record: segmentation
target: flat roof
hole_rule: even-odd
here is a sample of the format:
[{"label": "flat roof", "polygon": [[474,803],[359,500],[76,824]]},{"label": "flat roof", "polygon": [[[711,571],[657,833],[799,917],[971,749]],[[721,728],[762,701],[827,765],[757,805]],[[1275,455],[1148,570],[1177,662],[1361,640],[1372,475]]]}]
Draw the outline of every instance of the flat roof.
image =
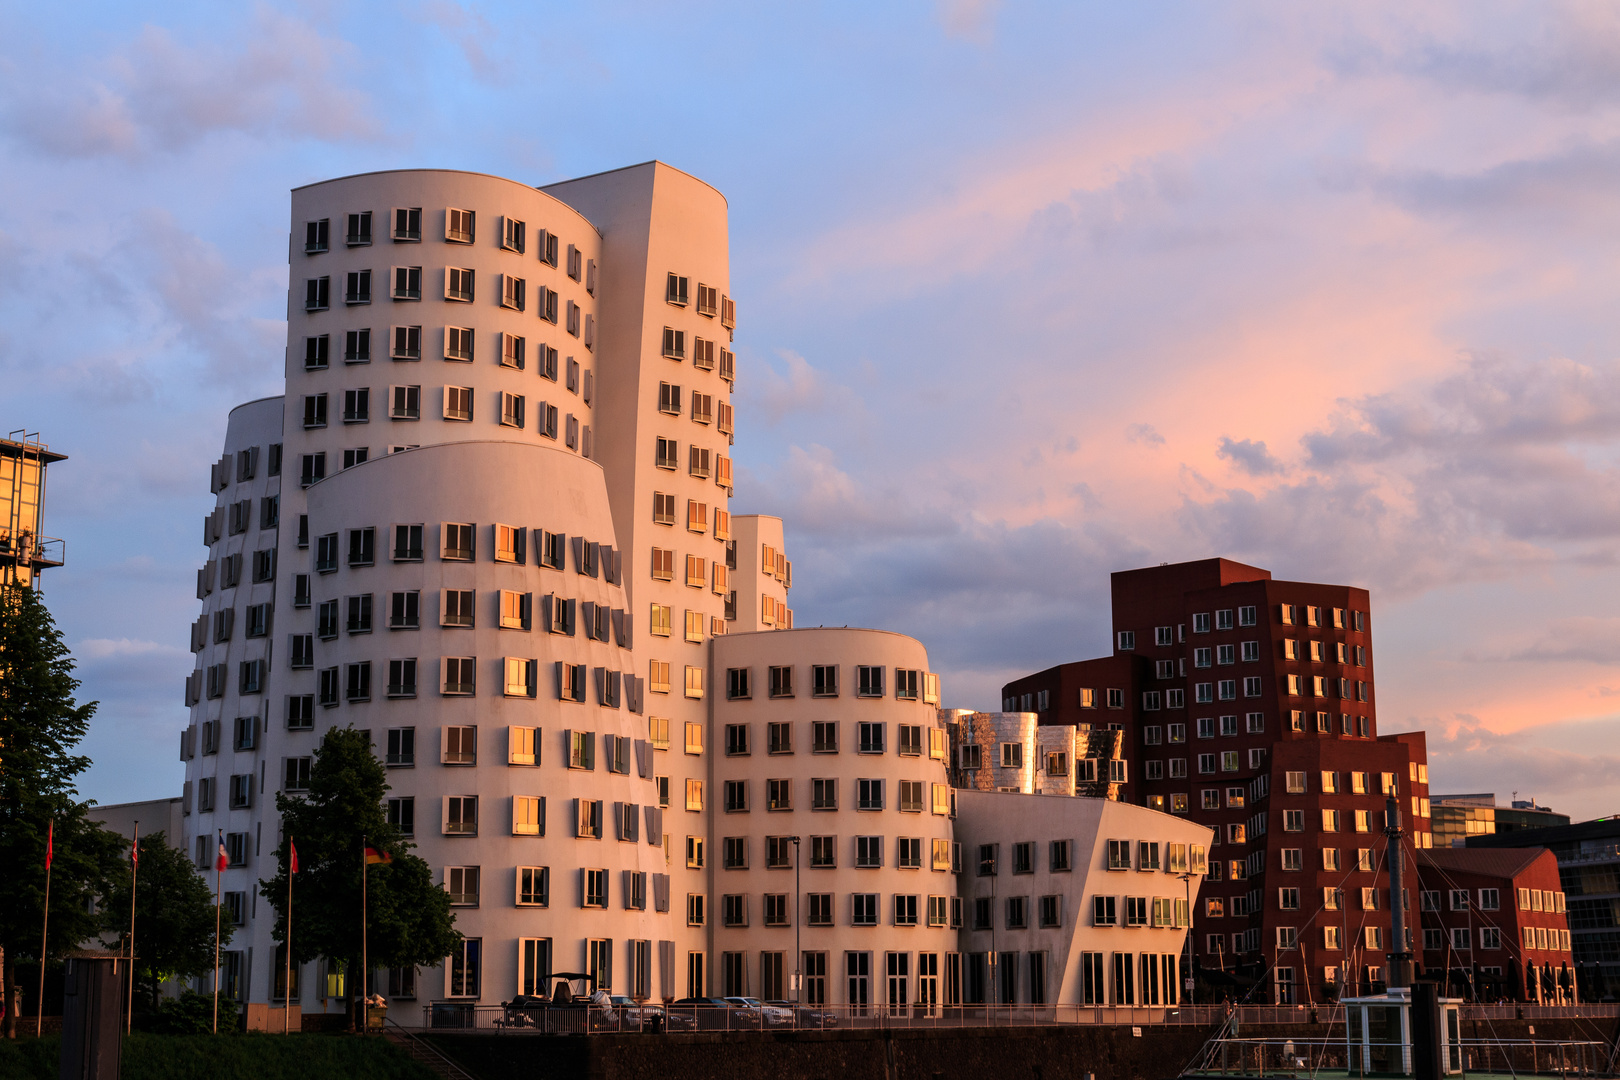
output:
[{"label": "flat roof", "polygon": [[28,444],[8,439],[0,439],[0,455],[11,457],[20,458],[26,454],[38,457],[46,464],[67,459],[67,455],[51,451],[45,448],[43,444]]}]

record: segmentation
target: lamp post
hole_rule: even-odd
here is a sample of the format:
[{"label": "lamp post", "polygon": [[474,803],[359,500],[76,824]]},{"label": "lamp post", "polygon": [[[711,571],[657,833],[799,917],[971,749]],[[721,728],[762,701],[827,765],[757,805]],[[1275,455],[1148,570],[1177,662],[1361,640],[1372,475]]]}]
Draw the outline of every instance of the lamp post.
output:
[{"label": "lamp post", "polygon": [[1186,951],[1188,959],[1184,983],[1188,1004],[1195,1004],[1195,988],[1194,971],[1196,967],[1195,936],[1193,931],[1194,915],[1190,899],[1190,882],[1192,875],[1190,869],[1180,875],[1185,887],[1188,918]]},{"label": "lamp post", "polygon": [[802,898],[800,872],[801,862],[801,836],[795,835],[790,838],[795,846],[795,948],[794,1003],[802,1006],[802,949],[801,945],[802,923],[801,910]]},{"label": "lamp post", "polygon": [[989,1006],[993,1017],[994,1005],[999,1004],[998,955],[996,949],[995,920],[995,890],[996,868],[995,845],[988,845],[990,854],[980,860],[980,875],[990,878],[991,900],[990,920],[991,940],[991,948],[988,959],[989,977]]}]

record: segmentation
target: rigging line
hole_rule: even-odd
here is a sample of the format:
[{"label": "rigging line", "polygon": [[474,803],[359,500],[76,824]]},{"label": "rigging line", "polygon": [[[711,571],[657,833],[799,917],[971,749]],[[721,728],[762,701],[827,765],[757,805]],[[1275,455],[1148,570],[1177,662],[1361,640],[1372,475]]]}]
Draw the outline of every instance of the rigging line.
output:
[{"label": "rigging line", "polygon": [[[1521,960],[1528,962],[1529,958],[1525,953],[1519,940],[1514,939],[1513,944],[1503,950],[1508,953],[1509,960],[1517,966]],[[1487,1014],[1483,1018],[1490,1032],[1490,1042],[1501,1047],[1505,1040],[1496,1031],[1492,1017]],[[1457,881],[1442,867],[1431,867],[1449,889],[1457,889]],[[1504,1049],[1504,1056],[1508,1061],[1510,1071],[1516,1076],[1512,1063],[1511,1053]],[[1472,928],[1472,918],[1473,904],[1468,909],[1469,913],[1470,931]],[[1583,1017],[1573,1017],[1577,1022],[1585,1026],[1586,1022]],[[1605,1038],[1602,1032],[1593,1030],[1600,1040]],[[1473,985],[1472,976],[1470,972],[1470,985]],[[1421,874],[1417,873],[1419,880],[1421,885]],[[1524,990],[1528,994],[1528,986]],[[1414,872],[1416,870],[1414,857]],[[1476,986],[1476,999],[1478,995]]]}]

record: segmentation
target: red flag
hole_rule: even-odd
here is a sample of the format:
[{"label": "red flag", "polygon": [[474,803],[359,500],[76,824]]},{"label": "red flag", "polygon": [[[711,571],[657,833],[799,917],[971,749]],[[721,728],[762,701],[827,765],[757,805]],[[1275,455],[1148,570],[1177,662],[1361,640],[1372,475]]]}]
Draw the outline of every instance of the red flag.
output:
[{"label": "red flag", "polygon": [[221,872],[227,868],[229,863],[229,859],[223,838],[222,829],[219,833],[219,844],[216,862],[216,868],[217,872]]},{"label": "red flag", "polygon": [[299,870],[299,864],[295,844],[289,839],[290,858],[289,873],[296,874]]},{"label": "red flag", "polygon": [[131,859],[132,863],[132,867],[138,866],[138,839],[132,839]]},{"label": "red flag", "polygon": [[54,818],[49,823],[48,829],[47,846],[45,857],[45,867],[48,872],[52,864],[53,854],[54,826]]}]

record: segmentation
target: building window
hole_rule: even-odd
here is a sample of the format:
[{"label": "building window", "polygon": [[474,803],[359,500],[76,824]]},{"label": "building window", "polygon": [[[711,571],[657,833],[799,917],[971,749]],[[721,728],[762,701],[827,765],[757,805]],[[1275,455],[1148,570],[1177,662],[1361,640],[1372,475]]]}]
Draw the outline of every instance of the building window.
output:
[{"label": "building window", "polygon": [[421,326],[396,325],[391,327],[390,340],[390,358],[397,361],[412,361],[419,360],[421,356]]},{"label": "building window", "polygon": [[473,390],[468,387],[446,386],[444,390],[443,409],[443,418],[448,421],[459,421],[470,422],[473,418]]},{"label": "building window", "polygon": [[807,907],[807,924],[811,926],[833,926],[833,893],[811,893],[806,895]]},{"label": "building window", "polygon": [[899,810],[904,813],[921,813],[925,810],[924,801],[925,782],[900,780],[898,784],[899,792]]},{"label": "building window", "polygon": [[608,903],[608,871],[604,869],[584,869],[582,873],[583,877],[583,893],[582,906],[589,908],[605,908]]},{"label": "building window", "polygon": [[862,722],[858,724],[859,740],[859,752],[863,754],[882,754],[885,750],[885,739],[886,725],[878,722]]},{"label": "building window", "polygon": [[767,727],[768,741],[767,752],[774,755],[787,754],[792,754],[791,724],[787,722],[770,722]]},{"label": "building window", "polygon": [[884,697],[884,677],[885,669],[880,666],[867,666],[863,665],[857,667],[858,680],[858,697]]},{"label": "building window", "polygon": [[360,270],[347,272],[345,279],[345,305],[365,305],[371,303],[371,270]]},{"label": "building window", "polygon": [[444,799],[445,813],[443,828],[444,835],[476,835],[478,818],[478,796],[449,796]]},{"label": "building window", "polygon": [[879,895],[874,893],[851,893],[852,903],[852,925],[859,926],[878,926],[879,914]]}]

